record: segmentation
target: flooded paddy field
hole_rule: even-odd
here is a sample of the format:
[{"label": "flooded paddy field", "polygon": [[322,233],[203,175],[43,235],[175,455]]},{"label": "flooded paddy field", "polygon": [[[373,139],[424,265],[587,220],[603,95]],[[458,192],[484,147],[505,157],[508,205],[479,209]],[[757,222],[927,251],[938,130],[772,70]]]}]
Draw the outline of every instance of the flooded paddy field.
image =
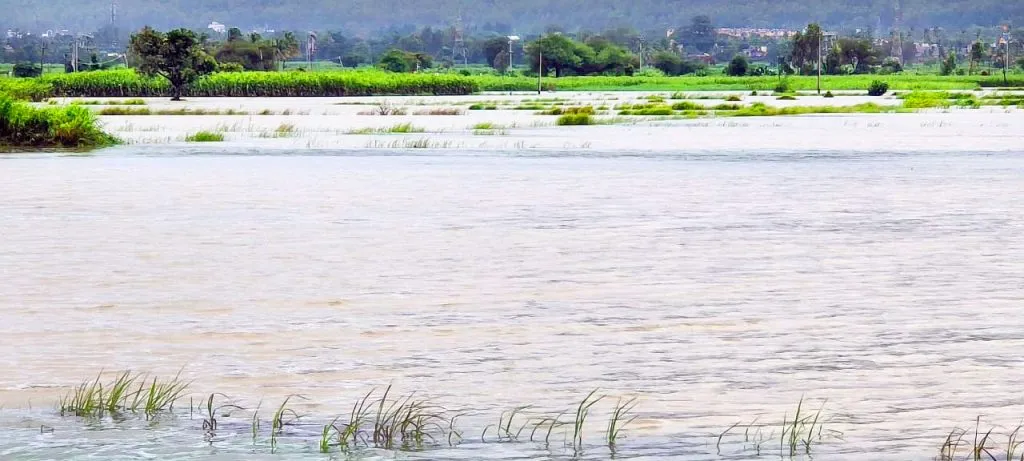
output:
[{"label": "flooded paddy field", "polygon": [[[102,116],[102,121],[128,144],[90,153],[6,154],[0,157],[1,287],[0,458],[5,459],[672,459],[699,460],[792,457],[784,425],[803,399],[802,415],[821,413],[813,436],[801,425],[795,458],[935,460],[952,430],[967,429],[952,458],[968,457],[976,430],[993,433],[983,447],[1002,460],[1024,412],[1024,320],[1018,315],[1024,292],[1022,113],[1012,108],[948,109],[909,114],[850,114],[680,120],[637,117],[607,125],[565,127],[532,110],[470,110],[469,105],[508,100],[510,106],[538,96],[481,95],[463,98],[243,99],[192,100],[183,105],[220,115]],[[414,393],[456,423],[431,430],[425,444],[407,447],[363,443],[319,454],[321,431],[371,391],[391,385],[396,398]],[[192,382],[171,413],[95,418],[59,415],[60,397],[97,373],[131,370]],[[614,106],[649,94],[558,94],[572,105]],[[606,429],[617,402],[638,398],[619,440],[610,448]],[[594,390],[605,397],[593,406],[577,447],[573,424],[581,400]],[[224,142],[186,143],[183,137],[202,130],[223,131]],[[212,431],[202,401],[213,393],[220,408]],[[275,433],[274,413],[289,396],[287,425]],[[405,123],[423,132],[355,134]],[[407,115],[359,115],[386,102]],[[858,104],[869,98],[840,95],[828,104]],[[151,111],[182,106],[168,101],[146,100]],[[436,108],[462,109],[458,115],[415,115]],[[402,139],[437,143],[408,148]],[[795,104],[816,104],[802,95]]]}]

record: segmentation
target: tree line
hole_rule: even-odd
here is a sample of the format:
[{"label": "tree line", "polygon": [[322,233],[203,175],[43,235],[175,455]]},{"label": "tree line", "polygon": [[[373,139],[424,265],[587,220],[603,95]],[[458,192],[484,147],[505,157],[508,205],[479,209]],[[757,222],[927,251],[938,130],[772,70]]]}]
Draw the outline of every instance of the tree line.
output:
[{"label": "tree line", "polygon": [[[364,35],[398,26],[396,30],[425,27],[448,28],[461,16],[468,33],[480,33],[488,23],[509,25],[509,34],[542,34],[549,25],[558,24],[571,30],[600,30],[623,26],[662,31],[685,23],[689,17],[698,14],[714,17],[721,24],[731,27],[778,27],[799,28],[814,21],[829,29],[849,29],[879,27],[886,31],[894,24],[896,15],[891,0],[821,0],[813,2],[790,0],[758,0],[713,2],[705,0],[523,0],[512,1],[482,0],[436,0],[428,2],[401,0],[351,0],[343,2],[320,0],[285,2],[266,0],[220,0],[213,2],[194,0],[119,0],[116,21],[123,30],[135,30],[147,24],[164,29],[178,27],[201,28],[213,21],[250,27],[266,25],[275,30],[343,30],[352,35]],[[1003,22],[1020,23],[1024,20],[1024,9],[1019,2],[1000,0],[902,0],[902,13],[904,27],[918,29],[937,26],[958,30],[978,25],[989,26]],[[109,2],[92,2],[84,0],[66,0],[59,2],[25,2],[21,0],[0,0],[0,7],[4,13],[0,26],[37,30],[91,30],[111,22]]]}]

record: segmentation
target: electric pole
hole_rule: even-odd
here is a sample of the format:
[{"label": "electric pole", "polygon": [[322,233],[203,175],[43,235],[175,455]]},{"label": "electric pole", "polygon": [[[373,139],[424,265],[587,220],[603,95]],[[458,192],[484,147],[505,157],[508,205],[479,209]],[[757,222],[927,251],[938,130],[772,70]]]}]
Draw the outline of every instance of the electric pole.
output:
[{"label": "electric pole", "polygon": [[822,60],[822,42],[821,40],[824,32],[819,29],[818,40],[818,51],[817,74],[817,94],[820,95],[821,93],[821,82]]}]

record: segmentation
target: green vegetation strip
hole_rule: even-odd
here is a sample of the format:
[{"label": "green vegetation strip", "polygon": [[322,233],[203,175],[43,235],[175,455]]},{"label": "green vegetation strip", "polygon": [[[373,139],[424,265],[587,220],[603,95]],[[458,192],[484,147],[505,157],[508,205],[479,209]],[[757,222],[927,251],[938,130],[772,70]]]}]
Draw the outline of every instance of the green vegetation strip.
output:
[{"label": "green vegetation strip", "polygon": [[96,115],[86,108],[78,106],[37,108],[26,103],[15,101],[9,97],[0,95],[0,146],[20,148],[91,148],[112,145],[119,141],[102,131],[97,124]]},{"label": "green vegetation strip", "polygon": [[[707,76],[650,77],[636,76],[575,76],[544,79],[545,90],[574,91],[770,91],[779,86],[780,80],[778,76],[747,77]],[[890,90],[969,90],[981,87],[1024,87],[1024,76],[1012,76],[1005,86],[1002,77],[992,76],[948,76],[901,74],[886,76],[870,75],[822,76],[822,88],[832,90],[868,90],[874,80],[888,84]],[[537,91],[537,81],[535,77],[509,77],[481,75],[470,77],[485,91]],[[816,76],[789,76],[783,80],[787,88],[796,91],[811,91],[817,88]]]},{"label": "green vegetation strip", "polygon": [[[400,74],[375,71],[343,71],[339,72],[250,72],[218,73],[203,77],[188,87],[184,96],[201,97],[327,97],[389,95],[466,95],[479,91],[478,84],[466,76],[435,74]],[[116,70],[43,76],[42,82],[50,87],[47,95],[65,97],[170,97],[171,87],[165,79],[143,77],[130,70]]]}]

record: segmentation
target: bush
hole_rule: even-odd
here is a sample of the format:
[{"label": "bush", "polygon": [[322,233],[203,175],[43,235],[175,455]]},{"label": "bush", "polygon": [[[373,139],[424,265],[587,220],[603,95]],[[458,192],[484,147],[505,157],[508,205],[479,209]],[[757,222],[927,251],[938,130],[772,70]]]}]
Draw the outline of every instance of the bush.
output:
[{"label": "bush", "polygon": [[[729,102],[738,102],[742,100],[741,96],[735,95],[729,95],[725,100]],[[756,96],[756,91],[754,95]]]},{"label": "bush", "polygon": [[791,86],[787,80],[781,80],[774,88],[774,92],[780,94],[789,93],[791,90]]},{"label": "bush", "polygon": [[41,76],[43,72],[43,68],[39,65],[22,62],[14,65],[12,73],[14,77],[25,78],[33,78]]},{"label": "bush", "polygon": [[868,96],[881,96],[887,93],[889,89],[889,85],[885,82],[878,80],[873,80],[869,86],[868,91]]},{"label": "bush", "polygon": [[827,90],[823,97],[826,98],[834,98],[834,97],[833,93],[829,90],[828,92]]},{"label": "bush", "polygon": [[899,73],[903,71],[903,67],[899,60],[891,57],[884,60],[881,68],[881,72],[887,74],[892,74]]},{"label": "bush", "polygon": [[564,114],[557,119],[557,125],[562,126],[592,125],[594,121],[590,114],[582,113],[576,114]]},{"label": "bush", "polygon": [[745,76],[749,69],[749,62],[745,56],[737,54],[728,64],[725,70],[726,75],[733,76]]},{"label": "bush", "polygon": [[243,72],[245,69],[242,64],[233,62],[228,62],[226,63],[222,63],[218,65],[218,72]]}]

